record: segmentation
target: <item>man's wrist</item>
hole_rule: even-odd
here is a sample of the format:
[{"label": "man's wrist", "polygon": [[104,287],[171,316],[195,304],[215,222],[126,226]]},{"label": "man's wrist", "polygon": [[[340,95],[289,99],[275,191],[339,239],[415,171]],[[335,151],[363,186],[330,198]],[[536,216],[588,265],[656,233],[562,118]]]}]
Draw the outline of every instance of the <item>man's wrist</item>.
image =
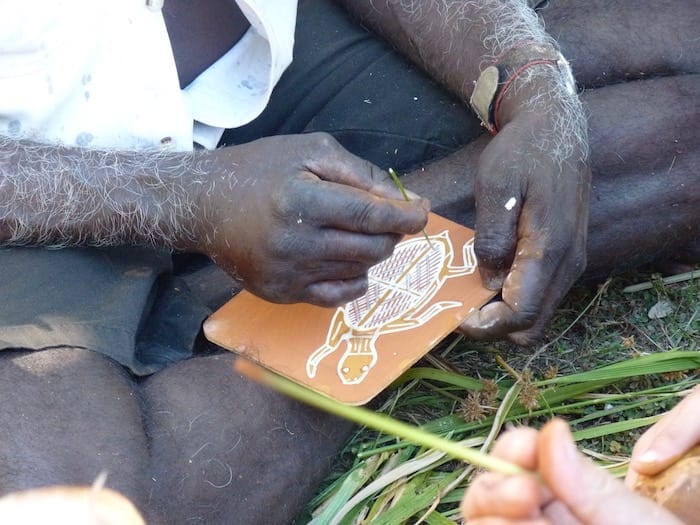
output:
[{"label": "man's wrist", "polygon": [[513,80],[508,88],[501,91],[495,103],[494,118],[496,132],[513,120],[523,111],[533,111],[544,113],[575,110],[580,111],[580,102],[575,91],[562,75],[561,71],[554,68],[549,64],[538,64],[529,65],[524,75]]},{"label": "man's wrist", "polygon": [[470,100],[470,104],[484,125],[492,134],[496,134],[501,127],[511,120],[518,111],[527,107],[536,98],[541,98],[546,95],[554,98],[559,94],[575,95],[575,82],[568,62],[554,46],[530,41],[524,41],[508,48],[498,55],[489,66],[482,71],[476,83]]}]

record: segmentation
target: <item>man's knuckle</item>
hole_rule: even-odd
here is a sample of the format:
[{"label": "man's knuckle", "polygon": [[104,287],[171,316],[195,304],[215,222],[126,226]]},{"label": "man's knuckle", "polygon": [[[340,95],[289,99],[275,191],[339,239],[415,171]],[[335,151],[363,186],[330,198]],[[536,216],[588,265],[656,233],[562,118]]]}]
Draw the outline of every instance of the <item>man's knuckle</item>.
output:
[{"label": "man's knuckle", "polygon": [[547,263],[558,265],[563,260],[567,258],[567,256],[571,251],[566,241],[562,239],[558,239],[549,243],[550,244],[543,249],[543,260]]},{"label": "man's knuckle", "polygon": [[352,214],[355,230],[362,232],[368,232],[372,230],[372,226],[376,221],[376,208],[372,202],[361,200],[357,200],[354,204],[354,209],[352,210]]},{"label": "man's knuckle", "polygon": [[323,132],[315,132],[308,135],[308,137],[314,147],[321,151],[332,149],[336,148],[338,144],[336,140],[329,133]]},{"label": "man's knuckle", "polygon": [[270,235],[265,243],[265,249],[271,261],[284,261],[290,254],[298,252],[299,244],[298,237],[288,230],[280,230],[272,233]]},{"label": "man's knuckle", "polygon": [[392,186],[391,178],[387,171],[381,169],[372,163],[363,159],[362,161],[371,180],[378,184],[385,184]]},{"label": "man's knuckle", "polygon": [[515,307],[516,311],[514,322],[521,330],[530,330],[534,328],[538,319],[540,311],[533,305],[527,305],[522,308]]},{"label": "man's knuckle", "polygon": [[397,243],[397,238],[396,240],[393,236],[387,235],[379,236],[374,244],[375,247],[373,255],[376,262],[379,262],[388,259],[393,253],[395,247]]},{"label": "man's knuckle", "polygon": [[298,207],[297,199],[293,191],[273,191],[270,196],[270,199],[273,213],[278,217],[282,219],[295,213],[295,212]]}]

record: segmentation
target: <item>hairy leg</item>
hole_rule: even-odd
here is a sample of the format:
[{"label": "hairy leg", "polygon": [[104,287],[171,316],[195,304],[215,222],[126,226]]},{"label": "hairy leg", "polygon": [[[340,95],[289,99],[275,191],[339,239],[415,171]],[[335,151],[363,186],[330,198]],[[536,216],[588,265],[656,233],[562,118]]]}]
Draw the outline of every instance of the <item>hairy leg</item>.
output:
[{"label": "hairy leg", "polygon": [[[633,267],[681,253],[698,244],[700,233],[700,136],[700,75],[684,75],[623,83],[585,92],[583,96],[589,116],[592,167],[594,174],[590,213],[588,252],[588,272],[596,274]],[[474,204],[472,182],[480,152],[488,139],[482,138],[458,153],[430,165],[407,176],[405,185],[417,193],[430,198],[435,211],[468,225],[474,225]]]},{"label": "hairy leg", "polygon": [[629,85],[617,85],[601,90],[598,98],[592,96],[590,125],[593,130],[591,144],[594,181],[591,209],[589,241],[589,272],[603,273],[609,269],[656,261],[680,254],[699,242],[700,235],[700,130],[697,125],[700,120],[700,75],[686,75],[636,82]]},{"label": "hairy leg", "polygon": [[0,407],[0,493],[56,484],[91,485],[102,471],[107,473],[106,486],[122,492],[142,509],[144,504],[146,466],[148,459],[146,438],[143,430],[137,393],[127,373],[111,360],[97,353],[81,349],[60,348],[33,352],[0,351],[0,397],[3,401]]},{"label": "hairy leg", "polygon": [[50,485],[91,485],[102,472],[107,472],[107,487],[123,493],[140,509],[149,524],[208,523],[291,523],[328,473],[332,459],[345,442],[352,425],[314,411],[234,373],[232,353],[195,358],[175,364],[136,386],[121,366],[93,351],[62,348],[32,352],[4,351],[0,353],[0,395],[3,401],[0,411],[0,494]]},{"label": "hairy leg", "polygon": [[327,474],[333,458],[345,441],[351,426],[293,401],[234,373],[232,353],[225,353],[180,362],[149,378],[143,387],[144,413],[152,457],[149,494],[151,515],[145,517],[174,525],[181,523],[289,523],[302,509]]}]

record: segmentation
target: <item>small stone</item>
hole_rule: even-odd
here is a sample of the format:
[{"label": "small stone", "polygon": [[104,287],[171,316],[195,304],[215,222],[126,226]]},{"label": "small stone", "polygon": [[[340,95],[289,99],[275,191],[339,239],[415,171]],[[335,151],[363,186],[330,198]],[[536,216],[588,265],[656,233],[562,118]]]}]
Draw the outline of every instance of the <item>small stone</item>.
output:
[{"label": "small stone", "polygon": [[651,319],[661,319],[666,317],[673,312],[673,306],[670,301],[664,300],[660,300],[648,310],[648,317]]}]

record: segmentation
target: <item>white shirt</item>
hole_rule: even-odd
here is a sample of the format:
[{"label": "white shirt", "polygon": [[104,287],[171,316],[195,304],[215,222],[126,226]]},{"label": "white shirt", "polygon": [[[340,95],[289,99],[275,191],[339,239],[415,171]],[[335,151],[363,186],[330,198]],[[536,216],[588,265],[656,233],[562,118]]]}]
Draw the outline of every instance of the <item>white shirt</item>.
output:
[{"label": "white shirt", "polygon": [[233,48],[183,90],[179,86],[176,68],[164,20],[156,1],[138,0],[37,0],[30,2],[0,0],[0,134],[45,142],[99,148],[122,149],[166,148],[179,151],[191,150],[193,141],[211,148],[216,145],[224,128],[238,127],[253,120],[266,106],[273,88],[292,59],[297,0],[236,0],[251,24],[249,30]]}]

